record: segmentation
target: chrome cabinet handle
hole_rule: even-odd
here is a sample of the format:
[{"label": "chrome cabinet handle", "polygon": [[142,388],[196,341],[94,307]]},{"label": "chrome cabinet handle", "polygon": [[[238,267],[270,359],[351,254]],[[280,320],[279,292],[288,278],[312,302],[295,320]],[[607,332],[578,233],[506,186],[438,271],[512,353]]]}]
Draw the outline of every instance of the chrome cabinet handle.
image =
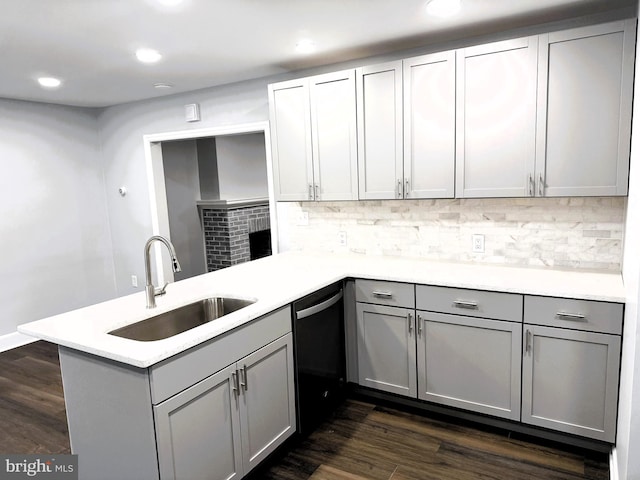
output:
[{"label": "chrome cabinet handle", "polygon": [[579,314],[564,312],[557,312],[556,315],[559,319],[572,320],[585,320],[585,317],[586,318],[584,314]]},{"label": "chrome cabinet handle", "polygon": [[539,176],[538,191],[538,195],[540,196],[544,196],[544,186],[545,188],[543,176],[541,173]]},{"label": "chrome cabinet handle", "polygon": [[320,200],[319,189],[319,185],[317,184],[315,184],[315,200]]},{"label": "chrome cabinet handle", "polygon": [[535,186],[535,182],[534,178],[532,174],[530,174],[528,175],[529,187],[529,196],[533,197],[534,195]]},{"label": "chrome cabinet handle", "polygon": [[530,352],[531,348],[531,342],[532,334],[530,330],[527,330],[525,336],[525,353],[526,353]]},{"label": "chrome cabinet handle", "polygon": [[409,335],[411,335],[413,326],[412,323],[412,314],[410,313],[407,314],[408,325],[408,329]]},{"label": "chrome cabinet handle", "polygon": [[311,184],[309,184],[309,200],[313,200],[314,191],[313,190],[313,185]]},{"label": "chrome cabinet handle", "polygon": [[418,314],[416,318],[417,324],[417,329],[418,337],[421,337],[422,333],[422,319],[421,315]]},{"label": "chrome cabinet handle", "polygon": [[406,189],[405,191],[404,198],[409,198],[410,194],[410,185],[408,177],[406,180],[405,178],[405,183]]},{"label": "chrome cabinet handle", "polygon": [[397,185],[397,198],[403,198],[402,185],[402,181],[399,179],[398,178]]},{"label": "chrome cabinet handle", "polygon": [[392,292],[384,291],[373,291],[372,294],[373,296],[383,298],[391,298],[393,297],[393,293]]},{"label": "chrome cabinet handle", "polygon": [[239,396],[238,374],[237,370],[233,372],[232,373],[232,389],[233,393],[237,396]]},{"label": "chrome cabinet handle", "polygon": [[244,389],[245,393],[248,389],[247,370],[247,368],[245,364],[242,369],[240,371],[242,374],[242,379],[244,380],[240,380],[240,386]]},{"label": "chrome cabinet handle", "polygon": [[458,308],[469,309],[477,310],[479,308],[477,302],[469,301],[456,300],[453,302],[453,306]]}]

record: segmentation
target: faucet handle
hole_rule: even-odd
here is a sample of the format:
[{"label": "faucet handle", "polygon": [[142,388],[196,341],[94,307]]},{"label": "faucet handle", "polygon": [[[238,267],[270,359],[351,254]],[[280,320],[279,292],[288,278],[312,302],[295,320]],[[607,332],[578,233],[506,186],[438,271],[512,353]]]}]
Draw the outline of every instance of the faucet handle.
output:
[{"label": "faucet handle", "polygon": [[166,289],[168,285],[168,282],[164,284],[165,285],[161,288],[159,287],[155,289],[154,294],[156,296],[160,296],[165,294],[166,293]]}]

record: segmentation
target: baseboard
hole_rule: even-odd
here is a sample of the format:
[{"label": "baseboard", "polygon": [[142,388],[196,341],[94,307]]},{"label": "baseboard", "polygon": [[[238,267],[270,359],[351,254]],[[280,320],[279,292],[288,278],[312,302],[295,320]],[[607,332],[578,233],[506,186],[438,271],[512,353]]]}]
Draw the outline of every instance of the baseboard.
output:
[{"label": "baseboard", "polygon": [[18,332],[16,332],[0,336],[0,352],[2,352],[28,344],[37,341],[37,339],[33,337],[22,334]]},{"label": "baseboard", "polygon": [[610,461],[610,480],[619,480],[618,459],[616,446],[611,449],[609,461]]}]

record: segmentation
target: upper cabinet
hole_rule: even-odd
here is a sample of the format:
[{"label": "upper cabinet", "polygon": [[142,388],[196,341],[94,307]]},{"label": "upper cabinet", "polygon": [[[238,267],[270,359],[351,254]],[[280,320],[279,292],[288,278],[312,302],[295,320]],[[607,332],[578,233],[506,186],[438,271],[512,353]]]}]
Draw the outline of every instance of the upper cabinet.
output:
[{"label": "upper cabinet", "polygon": [[636,32],[636,19],[631,19],[464,48],[288,82],[269,85],[269,96],[276,200],[320,200],[575,196],[599,196],[626,195],[628,190],[631,120]]},{"label": "upper cabinet", "polygon": [[348,200],[357,199],[357,160],[355,78],[353,71],[345,71],[269,85],[270,124],[271,128],[275,197],[280,201],[325,200]]},{"label": "upper cabinet", "polygon": [[535,149],[537,37],[529,37],[462,49],[457,52],[456,169],[456,197],[521,197],[531,195],[534,171]]},{"label": "upper cabinet", "polygon": [[359,199],[426,198],[454,198],[455,142],[455,52],[451,51],[357,69]]},{"label": "upper cabinet", "polygon": [[636,23],[635,19],[540,35],[539,40],[536,175],[536,196],[599,196],[627,194],[630,147],[630,136]]},{"label": "upper cabinet", "polygon": [[360,68],[356,71],[358,134],[359,199],[386,199],[403,198],[402,111],[402,61]]},{"label": "upper cabinet", "polygon": [[314,199],[330,201],[343,200],[354,200],[358,199],[356,113],[355,84],[355,74],[353,69],[310,78],[311,128],[313,149]]},{"label": "upper cabinet", "polygon": [[313,167],[312,160],[310,111],[308,79],[301,79],[281,83],[269,85],[268,89],[269,97],[271,141],[273,160],[274,186],[276,199],[283,201],[295,201],[313,199]]},{"label": "upper cabinet", "polygon": [[403,60],[404,82],[404,156],[405,198],[454,198],[455,146],[455,52],[449,51]]}]

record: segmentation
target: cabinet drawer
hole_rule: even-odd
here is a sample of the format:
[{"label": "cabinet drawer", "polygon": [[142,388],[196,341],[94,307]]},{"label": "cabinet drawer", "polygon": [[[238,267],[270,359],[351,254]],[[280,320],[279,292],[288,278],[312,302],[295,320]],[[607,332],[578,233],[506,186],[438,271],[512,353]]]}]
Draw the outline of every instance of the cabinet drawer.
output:
[{"label": "cabinet drawer", "polygon": [[445,287],[416,285],[416,308],[420,310],[495,319],[522,322],[522,317],[523,300],[522,295]]},{"label": "cabinet drawer", "polygon": [[400,307],[411,308],[415,308],[415,302],[414,285],[395,282],[368,280],[356,279],[356,301],[361,302]]},{"label": "cabinet drawer", "polygon": [[592,301],[560,298],[533,296],[526,295],[525,300],[524,321],[529,324],[549,326],[620,335],[622,331],[623,311],[623,304]]},{"label": "cabinet drawer", "polygon": [[217,337],[203,344],[199,345],[150,367],[150,385],[153,404],[157,404],[233,363],[238,359],[251,353],[291,331],[291,307],[287,306],[257,319]]}]

